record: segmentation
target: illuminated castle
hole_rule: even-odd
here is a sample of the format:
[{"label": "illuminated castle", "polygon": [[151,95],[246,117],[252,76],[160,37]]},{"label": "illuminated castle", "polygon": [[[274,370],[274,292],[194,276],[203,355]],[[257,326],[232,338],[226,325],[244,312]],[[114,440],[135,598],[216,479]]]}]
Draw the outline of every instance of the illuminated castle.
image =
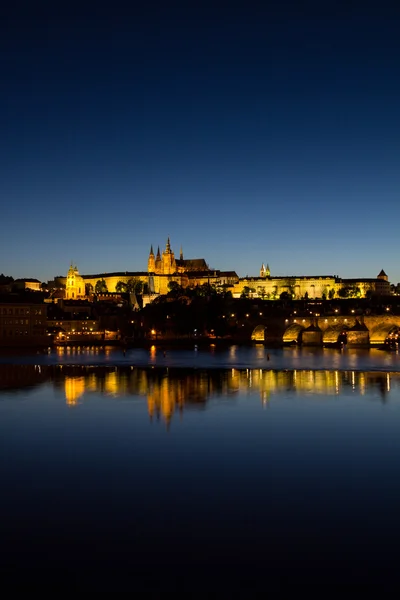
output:
[{"label": "illuminated castle", "polygon": [[151,245],[148,261],[148,271],[135,272],[121,271],[109,273],[102,273],[87,275],[80,275],[76,266],[71,265],[68,271],[67,277],[60,277],[56,278],[66,289],[65,295],[66,299],[81,299],[87,296],[91,291],[95,291],[98,283],[102,282],[108,292],[115,292],[121,290],[121,286],[125,285],[132,281],[141,282],[149,295],[166,294],[169,290],[169,282],[175,282],[184,287],[194,287],[205,284],[220,286],[230,286],[240,281],[235,271],[223,271],[210,269],[204,258],[190,259],[183,259],[183,252],[181,247],[179,259],[175,258],[175,255],[171,248],[169,236],[164,250],[161,254],[159,247],[156,256]]}]

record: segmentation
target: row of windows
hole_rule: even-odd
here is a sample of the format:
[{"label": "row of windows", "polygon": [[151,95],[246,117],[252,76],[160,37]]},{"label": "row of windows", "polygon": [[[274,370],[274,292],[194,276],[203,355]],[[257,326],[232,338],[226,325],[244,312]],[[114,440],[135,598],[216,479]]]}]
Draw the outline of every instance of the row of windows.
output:
[{"label": "row of windows", "polygon": [[[28,308],[7,308],[3,307],[2,312],[3,315],[20,315],[24,314],[29,315],[30,313],[30,309]],[[32,314],[39,315],[43,314],[42,313],[42,309],[39,308],[37,309],[32,310]]]},{"label": "row of windows", "polygon": [[27,326],[29,323],[29,319],[18,319],[12,320],[14,319],[8,319],[10,320],[5,319],[3,322],[3,325],[8,325],[19,324],[23,325],[25,323]]},{"label": "row of windows", "polygon": [[[84,328],[87,326],[91,326],[89,325],[95,326],[96,322],[95,321],[91,322],[90,321],[86,321],[81,323],[82,328]],[[65,326],[69,323],[72,323],[69,321],[62,321],[58,322],[53,323],[57,326]],[[74,324],[77,326],[80,324],[77,322]]]},{"label": "row of windows", "polygon": [[3,336],[6,337],[15,337],[19,336],[28,335],[28,331],[26,330],[9,330],[3,329]]}]

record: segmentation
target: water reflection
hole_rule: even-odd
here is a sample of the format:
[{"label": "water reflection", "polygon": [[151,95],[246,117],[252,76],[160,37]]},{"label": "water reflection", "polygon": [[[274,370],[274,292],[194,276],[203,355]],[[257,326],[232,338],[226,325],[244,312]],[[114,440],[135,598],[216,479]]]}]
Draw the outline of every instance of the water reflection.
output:
[{"label": "water reflection", "polygon": [[58,390],[63,390],[66,404],[75,406],[85,401],[85,396],[95,393],[114,398],[146,397],[150,419],[161,416],[168,424],[175,412],[181,413],[185,407],[204,406],[211,398],[226,397],[233,397],[237,394],[258,394],[262,404],[266,405],[270,400],[283,394],[310,396],[321,398],[355,392],[361,396],[365,395],[367,390],[376,390],[381,400],[385,401],[390,393],[395,394],[400,385],[400,373],[316,370],[274,370],[252,369],[208,370],[126,367],[42,365],[0,365],[0,393],[38,387],[47,382],[52,383]]}]

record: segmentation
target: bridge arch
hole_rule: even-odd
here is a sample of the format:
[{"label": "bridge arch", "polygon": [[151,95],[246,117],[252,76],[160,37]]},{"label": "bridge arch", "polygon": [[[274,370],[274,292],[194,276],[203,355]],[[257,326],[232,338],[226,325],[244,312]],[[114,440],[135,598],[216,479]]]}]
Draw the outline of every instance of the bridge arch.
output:
[{"label": "bridge arch", "polygon": [[338,325],[332,326],[327,328],[323,333],[322,341],[324,345],[336,345],[343,341],[344,342],[346,341],[347,333],[349,329],[347,326]]},{"label": "bridge arch", "polygon": [[382,323],[371,330],[370,335],[370,344],[377,346],[377,345],[381,346],[385,344],[388,340],[393,339],[394,336],[400,332],[400,327],[393,323]]},{"label": "bridge arch", "polygon": [[260,324],[255,327],[252,333],[251,338],[252,341],[263,342],[265,341],[265,336],[266,326]]},{"label": "bridge arch", "polygon": [[295,323],[288,326],[283,335],[283,342],[287,344],[301,343],[302,333],[305,328],[301,325]]}]

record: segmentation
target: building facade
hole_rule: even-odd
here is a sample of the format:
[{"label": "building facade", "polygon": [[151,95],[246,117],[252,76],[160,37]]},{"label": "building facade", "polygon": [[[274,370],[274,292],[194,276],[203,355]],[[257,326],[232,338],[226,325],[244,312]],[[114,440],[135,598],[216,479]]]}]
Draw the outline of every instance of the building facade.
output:
[{"label": "building facade", "polygon": [[271,277],[270,269],[263,264],[260,270],[260,276],[241,278],[234,286],[232,292],[234,297],[238,298],[244,295],[274,300],[279,299],[281,294],[285,292],[294,299],[336,298],[348,293],[350,297],[357,297],[366,298],[369,294],[376,295],[390,295],[390,285],[386,273],[382,270],[376,278],[366,278],[344,279],[336,275]]},{"label": "building facade", "polygon": [[19,301],[11,296],[0,302],[0,345],[5,346],[12,346],[41,345],[47,343],[46,324],[46,314],[47,308],[44,303],[34,303]]}]

